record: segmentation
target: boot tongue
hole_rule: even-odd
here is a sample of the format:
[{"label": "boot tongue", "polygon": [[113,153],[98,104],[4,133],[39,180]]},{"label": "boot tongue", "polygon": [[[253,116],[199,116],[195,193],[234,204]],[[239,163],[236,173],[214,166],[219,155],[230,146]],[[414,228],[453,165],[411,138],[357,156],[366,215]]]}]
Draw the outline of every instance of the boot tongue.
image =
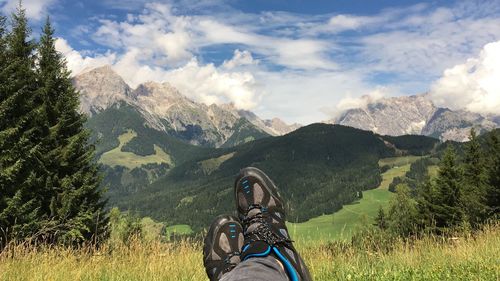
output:
[{"label": "boot tongue", "polygon": [[231,263],[234,264],[238,264],[240,261],[240,256],[236,255],[235,255],[233,256],[229,259],[230,264]]},{"label": "boot tongue", "polygon": [[[245,232],[245,234],[253,232],[262,222],[258,221],[254,221],[256,222],[252,222],[247,228]],[[256,208],[251,210],[250,210],[247,215],[248,218],[253,218],[262,214],[262,213],[261,209]]]}]

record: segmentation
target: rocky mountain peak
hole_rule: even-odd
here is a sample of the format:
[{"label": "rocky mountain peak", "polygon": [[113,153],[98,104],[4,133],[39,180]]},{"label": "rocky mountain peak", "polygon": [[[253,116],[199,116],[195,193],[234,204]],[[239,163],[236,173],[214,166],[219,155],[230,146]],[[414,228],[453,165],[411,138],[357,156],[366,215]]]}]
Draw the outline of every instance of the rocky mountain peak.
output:
[{"label": "rocky mountain peak", "polygon": [[478,114],[465,111],[453,111],[448,109],[436,107],[428,97],[426,93],[421,95],[405,96],[385,98],[370,102],[363,106],[345,111],[340,117],[333,120],[330,122],[366,130],[370,130],[379,134],[396,136],[408,134],[421,134],[435,137],[443,140],[466,141],[472,126],[480,130],[490,130],[500,125],[500,122],[495,122],[494,118],[489,117]]},{"label": "rocky mountain peak", "polygon": [[275,120],[268,125],[251,111],[238,110],[232,103],[219,105],[215,104],[208,105],[194,101],[185,96],[169,83],[148,82],[141,84],[135,89],[131,89],[119,75],[109,65],[88,71],[75,77],[74,84],[81,94],[82,111],[91,115],[95,114],[110,107],[118,101],[123,102],[131,106],[141,114],[144,119],[145,125],[159,131],[164,131],[194,144],[219,146],[225,143],[236,131],[243,127],[236,128],[243,117],[257,128],[247,128],[251,131],[256,132],[260,135],[265,135],[262,131],[270,135],[281,135],[299,127],[288,127],[284,122]]},{"label": "rocky mountain peak", "polygon": [[179,91],[168,83],[147,82],[138,86],[137,90],[134,90],[133,95],[139,105],[148,111],[161,117],[166,117],[173,107],[184,108],[191,108],[199,106],[195,102],[182,95]]},{"label": "rocky mountain peak", "polygon": [[436,109],[432,103],[424,97],[419,95],[412,96],[404,96],[389,98],[383,98],[367,104],[363,107],[350,109],[345,112],[338,118],[332,121],[335,123],[373,131],[380,134],[387,135],[420,134],[425,125]]},{"label": "rocky mountain peak", "polygon": [[101,111],[107,108],[119,100],[130,100],[131,89],[119,75],[109,66],[104,66],[83,73],[73,78],[75,88],[80,92],[81,99],[81,111],[91,115]]},{"label": "rocky mountain peak", "polygon": [[264,120],[265,125],[270,128],[274,130],[278,135],[282,135],[287,134],[303,126],[301,125],[296,123],[289,125],[279,118],[274,117],[276,118]]}]

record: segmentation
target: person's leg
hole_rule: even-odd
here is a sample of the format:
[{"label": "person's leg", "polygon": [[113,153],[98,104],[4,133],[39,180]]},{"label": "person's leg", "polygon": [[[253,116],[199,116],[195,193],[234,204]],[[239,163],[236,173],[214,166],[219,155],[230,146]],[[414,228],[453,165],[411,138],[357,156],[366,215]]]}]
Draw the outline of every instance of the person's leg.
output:
[{"label": "person's leg", "polygon": [[[275,185],[263,172],[255,168],[244,168],[240,173],[235,183],[235,193],[239,220],[243,223],[243,227],[231,216],[228,221],[220,217],[212,224],[205,240],[204,255],[204,264],[210,280],[235,281],[284,281],[288,280],[295,281],[308,281],[312,279],[304,262],[294,247],[285,224],[285,214],[282,202]],[[232,236],[231,232],[236,233],[238,238],[229,242],[228,236]],[[230,223],[233,228],[228,228]]]},{"label": "person's leg", "polygon": [[289,280],[283,267],[278,261],[277,259],[271,256],[256,258],[250,258],[236,266],[233,270],[228,273],[224,275],[220,281],[287,281]]},{"label": "person's leg", "polygon": [[[249,167],[241,170],[235,182],[235,193],[238,215],[244,230],[244,245],[241,252],[241,266],[252,259],[266,257],[271,257],[280,262],[289,280],[296,281],[308,281],[312,279],[304,262],[294,247],[285,223],[286,219],[282,200],[279,194],[276,186],[268,176],[263,172],[256,168]],[[265,280],[274,280],[271,276]]]}]

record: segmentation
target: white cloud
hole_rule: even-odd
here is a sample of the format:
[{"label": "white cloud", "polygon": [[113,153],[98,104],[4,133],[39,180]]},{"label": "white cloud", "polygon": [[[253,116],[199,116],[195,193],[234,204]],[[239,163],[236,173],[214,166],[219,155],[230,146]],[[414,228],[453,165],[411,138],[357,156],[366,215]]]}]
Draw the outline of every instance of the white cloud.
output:
[{"label": "white cloud", "polygon": [[[83,55],[74,49],[63,39],[57,39],[55,48],[66,57],[68,67],[75,75],[103,65],[112,65],[113,69],[133,88],[146,81],[168,82],[180,90],[183,94],[196,101],[205,103],[208,105],[232,102],[237,108],[249,110],[254,108],[260,100],[261,90],[253,75],[244,71],[233,71],[224,67],[217,67],[212,64],[201,65],[196,59],[192,59],[183,66],[172,69],[167,69],[156,66],[150,66],[141,62],[140,58],[142,51],[136,48],[131,48],[124,54],[119,56],[114,53],[92,57]],[[238,58],[238,52],[234,57]]]},{"label": "white cloud", "polygon": [[256,107],[255,112],[264,118],[270,118],[278,116],[289,123],[295,123],[308,124],[321,121],[332,118],[332,115],[337,111],[336,106],[343,98],[350,95],[354,96],[370,92],[371,86],[363,82],[359,73],[346,71],[344,72],[333,72],[321,70],[302,72],[291,71],[275,72],[263,71],[257,72],[256,79],[261,83],[264,90],[261,103]]},{"label": "white cloud", "polygon": [[462,62],[472,54],[478,52],[486,43],[500,39],[500,17],[494,13],[499,12],[498,7],[486,12],[480,8],[484,5],[488,7],[490,0],[483,3],[478,3],[467,5],[458,5],[446,8],[422,8],[402,16],[395,17],[379,26],[379,30],[359,37],[355,42],[360,45],[360,50],[356,55],[355,65],[364,64],[369,72],[389,72],[396,73],[404,79],[418,80],[429,79],[438,75],[445,69],[451,66]]},{"label": "white cloud", "polygon": [[[127,9],[135,5],[135,13],[119,20],[111,15],[105,20],[100,20],[92,38],[96,42],[112,51],[98,56],[88,57],[69,51],[73,58],[75,72],[79,62],[95,65],[111,61],[115,70],[134,86],[149,80],[170,82],[191,98],[208,103],[233,101],[240,108],[252,109],[265,118],[279,116],[290,122],[309,123],[326,119],[349,107],[364,105],[379,95],[414,94],[428,91],[430,85],[445,69],[463,62],[487,43],[500,40],[500,6],[494,1],[470,1],[457,3],[446,7],[436,7],[441,4],[421,4],[384,10],[372,15],[336,14],[311,15],[282,12],[247,13],[215,7],[216,0],[203,0],[202,9],[184,4],[197,2],[186,0],[147,4],[145,0],[131,1],[105,0],[105,4],[118,8]],[[220,66],[206,62],[212,50],[217,50],[217,60],[222,52],[228,55]],[[445,102],[455,102],[451,98]]]},{"label": "white cloud", "polygon": [[363,25],[365,22],[367,18],[366,17],[362,17],[343,15],[336,15],[329,20],[328,24],[330,28],[336,31],[340,31],[352,29],[356,29]]},{"label": "white cloud", "polygon": [[154,4],[147,4],[145,13],[138,16],[129,16],[128,20],[121,22],[106,20],[101,20],[101,25],[94,34],[94,39],[101,44],[111,48],[124,49],[133,49],[140,52],[137,57],[146,62],[152,65],[161,66],[178,66],[191,59],[193,44],[188,28],[190,24],[188,17],[178,17],[171,14],[171,6],[163,4],[152,3]]},{"label": "white cloud", "polygon": [[237,108],[249,110],[254,108],[258,103],[260,96],[260,90],[254,76],[248,72],[228,72],[215,67],[213,64],[201,65],[195,59],[184,66],[169,72],[166,75],[166,80],[190,97],[203,102],[207,104],[216,103],[232,102]]},{"label": "white cloud", "polygon": [[297,69],[336,69],[338,65],[327,56],[327,51],[329,50],[330,44],[325,41],[312,39],[292,39],[258,34],[254,32],[246,30],[243,28],[236,28],[217,21],[212,19],[203,19],[194,27],[202,36],[202,45],[231,44],[240,44],[248,46],[252,51],[266,56],[273,63],[290,68]]},{"label": "white cloud", "polygon": [[87,56],[83,56],[77,51],[72,48],[65,39],[59,38],[56,41],[55,46],[58,51],[63,54],[66,59],[68,69],[75,75],[87,70],[106,65],[112,65],[116,59],[116,54],[112,53],[108,53],[104,55],[97,55],[94,57]]},{"label": "white cloud", "polygon": [[142,60],[147,61],[154,65],[176,67],[186,63],[202,48],[209,46],[232,44],[243,45],[254,53],[265,56],[272,63],[295,69],[334,69],[338,66],[328,57],[327,53],[330,49],[332,44],[320,39],[300,39],[259,34],[258,29],[244,24],[236,25],[228,24],[214,17],[201,16],[197,15],[185,16],[176,15],[172,12],[173,8],[167,4],[152,3],[147,5],[143,13],[136,16],[129,16],[127,20],[121,22],[112,20],[101,20],[101,25],[95,33],[94,38],[98,43],[113,48],[126,49],[132,47],[142,50]]},{"label": "white cloud", "polygon": [[[58,0],[25,0],[21,3],[26,10],[26,16],[31,19],[38,20],[45,18],[48,14],[47,12],[51,5],[55,4]],[[9,14],[15,11],[19,4],[19,0],[0,0],[0,4],[1,10],[4,14]]]},{"label": "white cloud", "polygon": [[321,108],[322,112],[326,114],[329,118],[329,120],[336,120],[344,113],[348,110],[353,109],[359,108],[364,109],[370,104],[376,102],[381,99],[391,96],[397,95],[399,92],[395,89],[390,89],[386,87],[379,86],[374,89],[370,90],[368,86],[364,85],[364,89],[359,89],[356,93],[348,92],[343,94],[341,99],[337,102],[335,106],[326,106]]},{"label": "white cloud", "polygon": [[478,58],[472,58],[467,60],[464,64],[460,64],[445,70],[443,76],[432,85],[430,97],[436,105],[446,107],[453,109],[465,109],[479,113],[487,113],[500,114],[500,41],[485,45]]},{"label": "white cloud", "polygon": [[224,61],[223,66],[224,68],[228,69],[232,69],[241,66],[257,64],[257,61],[254,60],[252,54],[248,51],[247,50],[241,51],[237,48],[234,52],[234,55],[232,59]]},{"label": "white cloud", "polygon": [[336,107],[339,112],[345,111],[350,109],[359,108],[366,108],[368,104],[373,103],[387,96],[386,90],[388,90],[382,87],[365,94],[360,97],[352,97],[349,95],[341,100],[339,102]]}]

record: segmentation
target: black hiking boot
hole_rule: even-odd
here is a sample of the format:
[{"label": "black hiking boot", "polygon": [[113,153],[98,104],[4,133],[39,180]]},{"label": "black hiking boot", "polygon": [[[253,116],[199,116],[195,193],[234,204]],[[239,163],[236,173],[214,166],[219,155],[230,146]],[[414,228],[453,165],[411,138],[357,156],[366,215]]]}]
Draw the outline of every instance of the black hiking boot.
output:
[{"label": "black hiking boot", "polygon": [[241,170],[235,182],[235,193],[239,218],[242,222],[244,231],[244,245],[241,258],[242,261],[252,257],[263,257],[272,255],[282,263],[290,280],[295,281],[308,281],[312,279],[304,262],[294,247],[285,223],[285,214],[284,207],[276,186],[266,174],[257,168],[250,167]]},{"label": "black hiking boot", "polygon": [[211,225],[206,237],[204,241],[203,256],[204,265],[208,276],[211,281],[219,280],[224,274],[232,270],[236,265],[240,263],[240,253],[244,240],[242,227],[239,221],[236,217],[227,215],[222,215],[217,217]]}]

